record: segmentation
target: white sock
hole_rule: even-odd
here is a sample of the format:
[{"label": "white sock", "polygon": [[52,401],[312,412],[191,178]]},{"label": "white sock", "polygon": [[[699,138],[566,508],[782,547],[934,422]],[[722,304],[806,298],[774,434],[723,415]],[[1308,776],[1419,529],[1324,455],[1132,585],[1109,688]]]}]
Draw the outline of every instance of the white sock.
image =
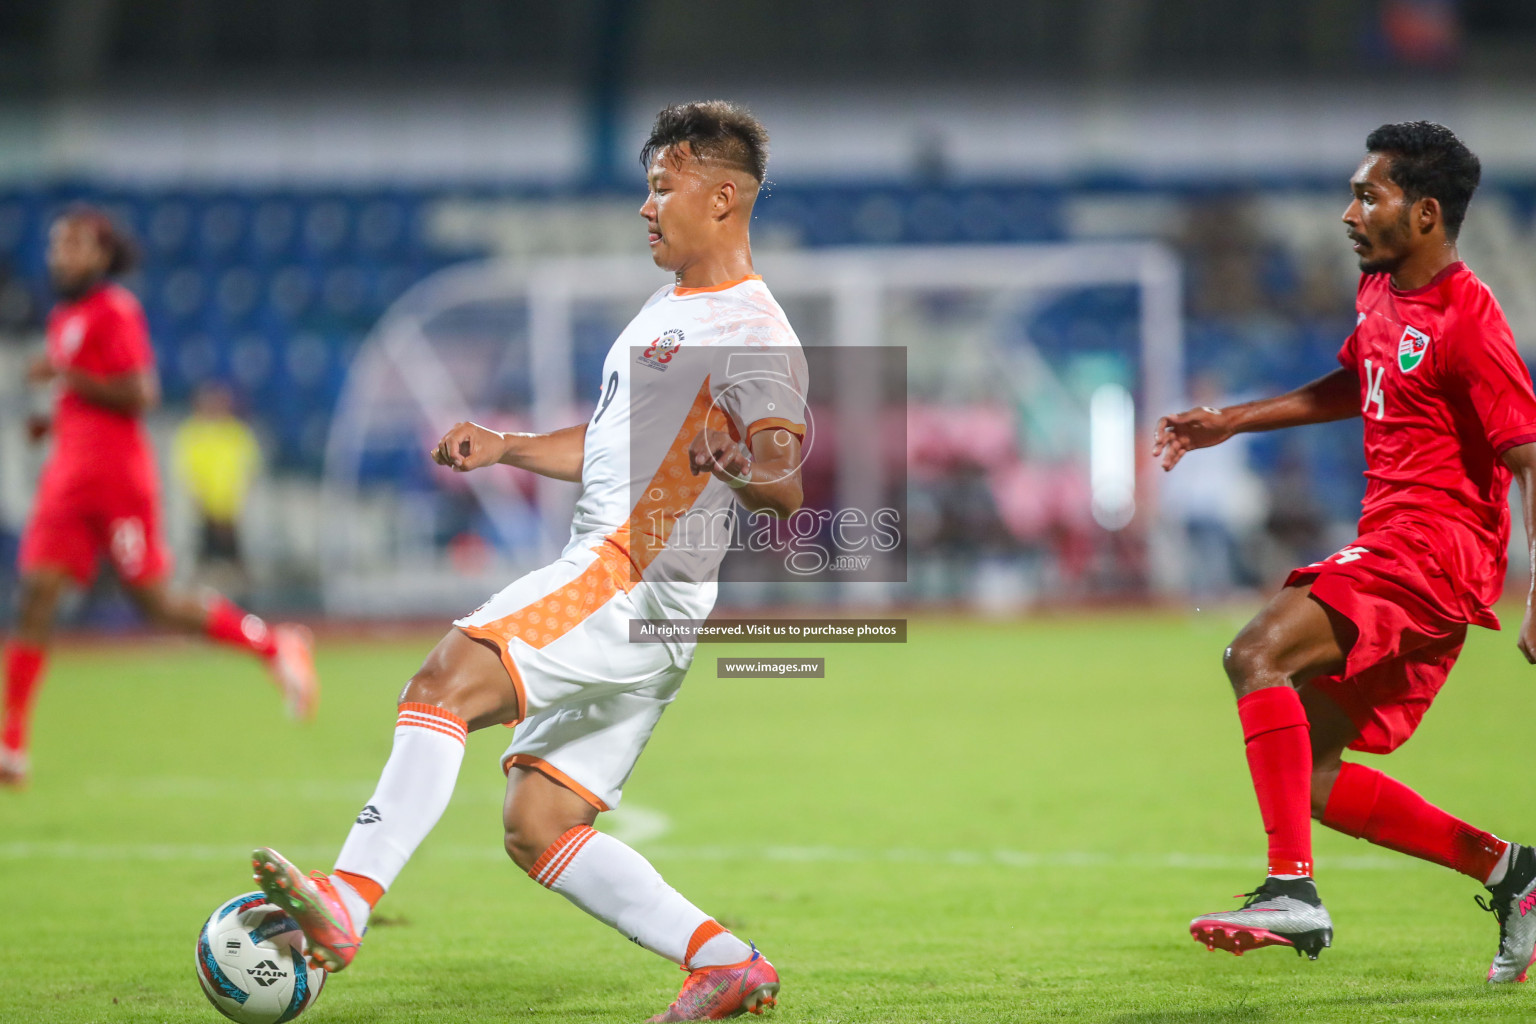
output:
[{"label": "white sock", "polygon": [[[335,869],[363,876],[387,890],[424,838],[438,822],[450,800],[464,756],[466,723],[454,714],[436,706],[417,703],[401,704],[391,753],[374,792],[357,819],[335,863]],[[350,912],[368,903],[349,885],[342,884],[337,887]],[[354,914],[354,925],[360,933],[368,917],[367,910]]]},{"label": "white sock", "polygon": [[641,946],[689,968],[739,963],[750,957],[750,947],[724,929],[668,885],[644,857],[620,841],[585,825],[567,831],[546,850],[529,871],[530,877],[563,896],[588,913],[611,926]]},{"label": "white sock", "polygon": [[1500,883],[1505,879],[1511,862],[1514,844],[1508,843],[1492,871],[1485,880],[1485,885],[1491,887]]},{"label": "white sock", "polygon": [[350,884],[344,879],[332,873],[330,879],[349,914],[355,932],[360,936],[366,931],[372,908],[364,897]]}]

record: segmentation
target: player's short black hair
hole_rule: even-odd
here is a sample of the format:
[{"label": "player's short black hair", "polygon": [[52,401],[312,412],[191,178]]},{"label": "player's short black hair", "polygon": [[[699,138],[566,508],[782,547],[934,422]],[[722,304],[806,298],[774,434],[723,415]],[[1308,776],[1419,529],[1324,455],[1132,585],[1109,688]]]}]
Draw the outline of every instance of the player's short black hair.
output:
[{"label": "player's short black hair", "polygon": [[1415,121],[1386,124],[1369,133],[1366,142],[1367,151],[1389,155],[1388,178],[1403,190],[1410,203],[1426,197],[1435,198],[1440,204],[1447,237],[1453,240],[1457,237],[1471,199],[1480,181],[1481,167],[1479,159],[1451,130],[1434,122]]},{"label": "player's short black hair", "polygon": [[98,243],[108,254],[107,276],[115,277],[129,272],[137,266],[139,259],[138,247],[131,235],[122,227],[103,209],[86,203],[75,203],[66,208],[58,217],[59,222],[70,221],[84,224],[95,233]]},{"label": "player's short black hair", "polygon": [[648,169],[656,154],[663,149],[687,142],[696,157],[721,163],[746,172],[760,183],[764,182],[769,150],[769,135],[762,123],[744,107],[721,99],[672,105],[665,108],[658,114],[640,156],[642,166]]}]

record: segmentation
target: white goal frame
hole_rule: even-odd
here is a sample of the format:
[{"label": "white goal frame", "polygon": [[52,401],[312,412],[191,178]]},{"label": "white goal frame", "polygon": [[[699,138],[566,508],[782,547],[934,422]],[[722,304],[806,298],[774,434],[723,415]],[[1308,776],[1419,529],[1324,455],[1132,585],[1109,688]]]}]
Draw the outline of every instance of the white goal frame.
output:
[{"label": "white goal frame", "polygon": [[[364,439],[372,424],[368,397],[380,371],[398,372],[424,420],[446,427],[472,415],[460,389],[426,338],[423,325],[439,312],[462,304],[523,298],[527,311],[533,423],[539,431],[570,425],[558,420],[580,405],[573,363],[573,316],[578,302],[646,295],[665,282],[665,276],[638,255],[558,259],[536,263],[491,260],[447,268],[419,282],[389,308],[359,350],[333,415],[321,492],[321,586],[327,613],[347,616],[394,616],[468,609],[522,572],[548,560],[565,542],[571,485],[540,478],[535,502],[544,527],[544,549],[537,564],[495,567],[494,577],[470,579],[451,572],[446,563],[359,567],[356,540],[344,525],[369,512],[359,481]],[[1135,411],[1139,442],[1150,442],[1155,417],[1178,408],[1184,389],[1181,267],[1175,254],[1158,243],[1063,243],[1053,244],[795,250],[760,253],[757,266],[780,300],[820,296],[832,302],[831,337],[801,339],[805,345],[879,346],[885,298],[895,290],[1025,293],[1110,285],[1134,286],[1140,294],[1140,407]],[[1138,459],[1138,515],[1147,515],[1148,578],[1155,593],[1176,594],[1184,588],[1182,527],[1160,511],[1157,475]],[[479,472],[464,478],[494,525],[529,512]],[[846,481],[840,459],[839,490],[859,483]],[[848,600],[860,600],[852,583]]]}]

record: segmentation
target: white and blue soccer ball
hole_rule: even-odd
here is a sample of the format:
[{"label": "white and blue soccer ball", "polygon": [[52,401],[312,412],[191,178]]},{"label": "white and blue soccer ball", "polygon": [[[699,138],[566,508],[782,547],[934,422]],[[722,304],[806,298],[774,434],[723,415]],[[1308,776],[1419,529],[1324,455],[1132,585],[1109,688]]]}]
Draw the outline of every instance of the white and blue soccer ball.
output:
[{"label": "white and blue soccer ball", "polygon": [[204,993],[216,1009],[239,1024],[277,1024],[294,1019],[317,1000],[327,972],[309,966],[304,957],[304,938],[297,923],[259,891],[235,897],[218,907],[203,926],[196,947],[196,974]]}]

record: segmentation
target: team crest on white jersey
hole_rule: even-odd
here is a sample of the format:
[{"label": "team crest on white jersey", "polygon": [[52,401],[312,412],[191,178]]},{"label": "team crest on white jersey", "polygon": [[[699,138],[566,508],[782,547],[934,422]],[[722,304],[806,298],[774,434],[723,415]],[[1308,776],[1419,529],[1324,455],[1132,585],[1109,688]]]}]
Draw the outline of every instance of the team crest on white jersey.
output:
[{"label": "team crest on white jersey", "polygon": [[1431,340],[1429,335],[1412,327],[1406,327],[1399,343],[1398,360],[1401,371],[1406,373],[1415,369],[1423,359]]},{"label": "team crest on white jersey", "polygon": [[641,364],[664,372],[684,339],[684,331],[674,328],[664,332],[641,351],[638,360]]}]

